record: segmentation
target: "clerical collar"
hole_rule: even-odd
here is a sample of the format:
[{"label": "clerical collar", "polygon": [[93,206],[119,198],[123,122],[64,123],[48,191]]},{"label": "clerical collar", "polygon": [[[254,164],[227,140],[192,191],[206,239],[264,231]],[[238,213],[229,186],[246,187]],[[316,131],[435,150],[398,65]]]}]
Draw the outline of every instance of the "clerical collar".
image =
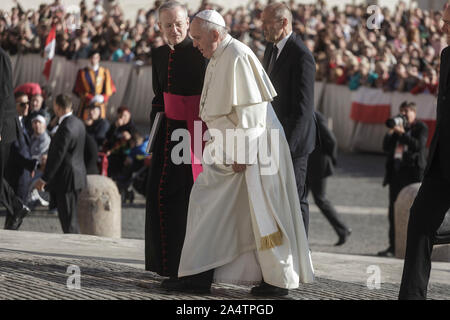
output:
[{"label": "clerical collar", "polygon": [[288,35],[278,42],[276,45],[278,48],[278,54],[277,58],[278,58],[280,54],[287,42],[289,38],[292,34],[293,32],[291,31]]},{"label": "clerical collar", "polygon": [[225,49],[233,39],[228,33],[225,38],[223,40],[218,46],[215,52],[213,53],[212,58],[213,59],[218,59]]},{"label": "clerical collar", "polygon": [[185,47],[192,41],[190,39],[187,35],[186,38],[181,42],[179,44],[173,45],[169,43],[167,43],[167,44],[171,50],[174,50]]},{"label": "clerical collar", "polygon": [[63,121],[64,119],[72,115],[72,112],[68,112],[70,113],[67,113],[59,118],[58,123],[59,126]]}]

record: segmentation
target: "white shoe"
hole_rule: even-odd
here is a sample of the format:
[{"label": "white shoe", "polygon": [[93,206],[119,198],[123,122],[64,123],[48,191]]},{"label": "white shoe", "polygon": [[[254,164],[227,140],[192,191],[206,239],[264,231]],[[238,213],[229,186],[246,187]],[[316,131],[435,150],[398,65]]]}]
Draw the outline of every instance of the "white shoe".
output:
[{"label": "white shoe", "polygon": [[38,199],[37,199],[41,206],[46,207],[50,206],[49,205],[49,202],[44,199],[38,194]]},{"label": "white shoe", "polygon": [[33,189],[33,190],[30,195],[30,203],[38,204],[42,206],[47,207],[49,206],[49,202],[42,198],[39,193],[37,189]]}]

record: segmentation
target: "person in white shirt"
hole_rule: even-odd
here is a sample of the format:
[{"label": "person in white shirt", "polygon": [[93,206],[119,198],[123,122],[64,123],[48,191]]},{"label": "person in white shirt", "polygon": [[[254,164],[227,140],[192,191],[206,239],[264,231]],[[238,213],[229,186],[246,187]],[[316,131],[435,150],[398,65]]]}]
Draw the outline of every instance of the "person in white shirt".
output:
[{"label": "person in white shirt", "polygon": [[[48,150],[50,145],[51,139],[47,131],[46,120],[43,116],[38,114],[31,121],[33,132],[31,136],[30,150],[32,158],[38,160],[42,166],[46,161]],[[41,170],[36,170],[34,177],[30,184],[30,191],[28,200],[28,204],[32,207],[38,204],[42,206],[47,206],[49,205],[48,201],[43,198],[48,198],[48,194],[41,195],[35,187],[34,189],[34,183],[37,179],[41,177],[43,173]]]}]

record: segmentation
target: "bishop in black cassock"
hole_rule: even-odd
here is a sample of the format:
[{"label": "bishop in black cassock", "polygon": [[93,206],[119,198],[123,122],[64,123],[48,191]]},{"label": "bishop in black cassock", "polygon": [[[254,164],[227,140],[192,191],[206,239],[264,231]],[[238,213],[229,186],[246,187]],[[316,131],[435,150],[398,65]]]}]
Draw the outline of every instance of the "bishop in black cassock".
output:
[{"label": "bishop in black cassock", "polygon": [[[157,133],[152,159],[152,163],[149,173],[147,192],[145,236],[145,254],[146,270],[155,272],[163,276],[177,277],[179,262],[185,234],[189,198],[192,186],[197,174],[191,164],[173,164],[171,157],[172,148],[180,142],[171,140],[171,135],[177,129],[186,129],[193,124],[193,118],[198,119],[198,104],[202,90],[206,65],[206,61],[198,49],[194,48],[191,38],[187,37],[184,41],[174,46],[165,45],[154,50],[152,58],[153,86],[155,96],[152,102],[151,123],[153,123],[157,112],[164,111],[166,116]],[[185,114],[191,114],[190,119],[184,119]]]}]

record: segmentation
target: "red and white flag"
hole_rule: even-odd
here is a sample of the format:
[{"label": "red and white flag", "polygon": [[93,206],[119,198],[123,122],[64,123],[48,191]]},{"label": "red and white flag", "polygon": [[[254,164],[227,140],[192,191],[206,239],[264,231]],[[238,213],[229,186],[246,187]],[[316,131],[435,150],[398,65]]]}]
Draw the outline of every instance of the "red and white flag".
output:
[{"label": "red and white flag", "polygon": [[352,93],[352,101],[350,118],[356,122],[369,123],[383,123],[390,117],[391,105],[391,97],[380,89],[376,89],[364,87],[361,87]]},{"label": "red and white flag", "polygon": [[53,58],[55,54],[56,42],[56,25],[53,25],[47,37],[44,52],[44,57],[46,60],[44,68],[43,73],[47,80],[49,79],[50,75],[51,67]]}]

